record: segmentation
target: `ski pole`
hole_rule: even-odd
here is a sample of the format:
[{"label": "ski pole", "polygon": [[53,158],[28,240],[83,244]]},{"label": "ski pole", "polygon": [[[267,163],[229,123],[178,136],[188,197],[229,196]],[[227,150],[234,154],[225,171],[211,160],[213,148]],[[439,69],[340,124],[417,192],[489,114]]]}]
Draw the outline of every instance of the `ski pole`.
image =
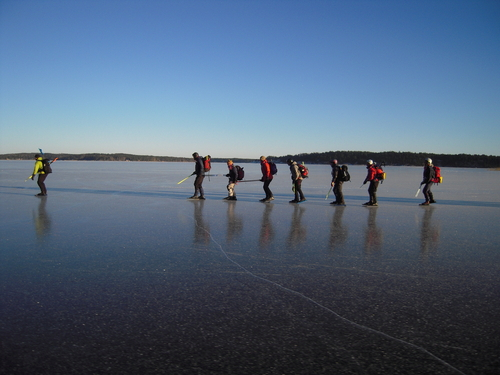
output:
[{"label": "ski pole", "polygon": [[417,197],[421,190],[421,185],[420,185],[415,195],[415,197]]},{"label": "ski pole", "polygon": [[242,180],[238,181],[238,183],[245,182],[252,182],[261,181],[260,179],[257,179],[253,180]]},{"label": "ski pole", "polygon": [[[42,149],[40,147],[39,150],[43,157],[44,156],[45,156]],[[57,160],[59,158],[57,157],[51,161],[50,164],[51,164]]]},{"label": "ski pole", "polygon": [[325,200],[327,200],[332,190],[333,186],[331,186],[325,198]]},{"label": "ski pole", "polygon": [[180,184],[187,180],[187,179],[193,175],[194,174],[190,174],[190,175],[178,182],[177,184]]}]

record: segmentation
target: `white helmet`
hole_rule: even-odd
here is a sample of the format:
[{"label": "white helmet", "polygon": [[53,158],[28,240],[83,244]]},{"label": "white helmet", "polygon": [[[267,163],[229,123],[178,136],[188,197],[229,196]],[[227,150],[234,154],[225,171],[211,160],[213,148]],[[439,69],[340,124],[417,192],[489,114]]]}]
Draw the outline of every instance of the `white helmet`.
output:
[{"label": "white helmet", "polygon": [[373,160],[369,159],[368,161],[367,159],[367,164],[370,165],[372,165],[374,163]]},{"label": "white helmet", "polygon": [[427,163],[432,164],[432,159],[431,158],[427,158],[426,161]]}]

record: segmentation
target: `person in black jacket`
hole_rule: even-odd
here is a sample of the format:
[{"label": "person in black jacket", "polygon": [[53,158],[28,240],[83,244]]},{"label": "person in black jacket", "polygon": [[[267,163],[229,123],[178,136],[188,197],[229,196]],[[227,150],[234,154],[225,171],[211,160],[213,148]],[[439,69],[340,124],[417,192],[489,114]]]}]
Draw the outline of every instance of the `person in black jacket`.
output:
[{"label": "person in black jacket", "polygon": [[234,188],[237,182],[238,174],[237,169],[232,160],[228,160],[227,163],[229,173],[225,176],[229,178],[229,179],[227,187],[228,192],[228,196],[223,199],[227,200],[237,200],[235,195]]},{"label": "person in black jacket", "polygon": [[432,159],[427,158],[425,162],[423,175],[423,179],[420,185],[425,185],[423,189],[423,193],[425,198],[425,202],[424,202],[419,205],[428,205],[432,203],[437,203],[434,199],[433,194],[431,191],[431,188],[434,182],[435,174],[434,167],[432,163]]},{"label": "person in black jacket", "polygon": [[345,206],[344,196],[343,195],[342,188],[344,180],[341,179],[340,168],[342,168],[338,165],[338,161],[335,159],[330,162],[332,169],[331,173],[332,177],[331,187],[333,187],[333,191],[336,198],[334,202],[329,203],[335,205]]},{"label": "person in black jacket", "polygon": [[204,165],[202,157],[196,152],[192,154],[195,164],[195,170],[192,175],[196,175],[196,178],[194,184],[195,191],[193,196],[188,199],[200,199],[204,200],[205,199],[204,195],[204,191],[202,185],[204,178]]}]

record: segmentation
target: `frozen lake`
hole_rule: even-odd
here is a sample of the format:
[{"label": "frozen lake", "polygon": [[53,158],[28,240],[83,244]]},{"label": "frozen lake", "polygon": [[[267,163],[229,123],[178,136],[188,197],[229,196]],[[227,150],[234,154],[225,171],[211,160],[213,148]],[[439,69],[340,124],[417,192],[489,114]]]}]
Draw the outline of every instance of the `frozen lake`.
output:
[{"label": "frozen lake", "polygon": [[[387,179],[378,189],[379,207],[362,207],[368,198],[367,185],[360,188],[367,170],[362,166],[349,167],[353,181],[343,184],[347,207],[332,207],[333,194],[325,201],[330,185],[329,165],[309,165],[310,176],[302,185],[307,201],[296,206],[287,202],[293,198],[288,167],[282,164],[270,187],[276,199],[271,203],[258,202],[264,195],[261,182],[243,182],[236,186],[237,202],[225,202],[227,178],[219,175],[204,179],[206,201],[187,200],[193,193],[193,176],[181,184],[176,184],[194,171],[194,163],[84,162],[57,161],[46,181],[49,197],[38,199],[36,181],[25,181],[34,167],[32,161],[0,161],[1,349],[0,373],[13,374],[453,374],[499,374],[500,364],[498,353],[500,330],[500,172],[483,169],[442,168],[444,183],[433,188],[437,204],[421,208],[422,196],[414,198],[423,174],[420,167],[386,167]],[[260,179],[260,164],[242,164],[248,180]],[[227,174],[226,164],[213,163],[211,174]]]}]

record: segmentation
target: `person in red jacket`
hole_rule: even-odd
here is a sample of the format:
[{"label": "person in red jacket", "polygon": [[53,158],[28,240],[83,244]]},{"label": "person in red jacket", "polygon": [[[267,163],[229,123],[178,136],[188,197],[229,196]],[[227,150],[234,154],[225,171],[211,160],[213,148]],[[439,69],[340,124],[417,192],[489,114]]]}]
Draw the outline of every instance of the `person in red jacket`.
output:
[{"label": "person in red jacket", "polygon": [[261,181],[264,182],[263,187],[264,190],[267,196],[259,201],[263,202],[269,202],[274,199],[273,194],[269,187],[269,186],[272,181],[273,177],[270,166],[265,156],[261,156],[260,159],[262,175]]},{"label": "person in red jacket", "polygon": [[368,172],[366,177],[363,183],[363,185],[370,181],[368,190],[369,196],[369,201],[363,204],[365,206],[378,206],[376,193],[379,183],[377,176],[376,166],[372,160],[367,160],[367,166]]}]

